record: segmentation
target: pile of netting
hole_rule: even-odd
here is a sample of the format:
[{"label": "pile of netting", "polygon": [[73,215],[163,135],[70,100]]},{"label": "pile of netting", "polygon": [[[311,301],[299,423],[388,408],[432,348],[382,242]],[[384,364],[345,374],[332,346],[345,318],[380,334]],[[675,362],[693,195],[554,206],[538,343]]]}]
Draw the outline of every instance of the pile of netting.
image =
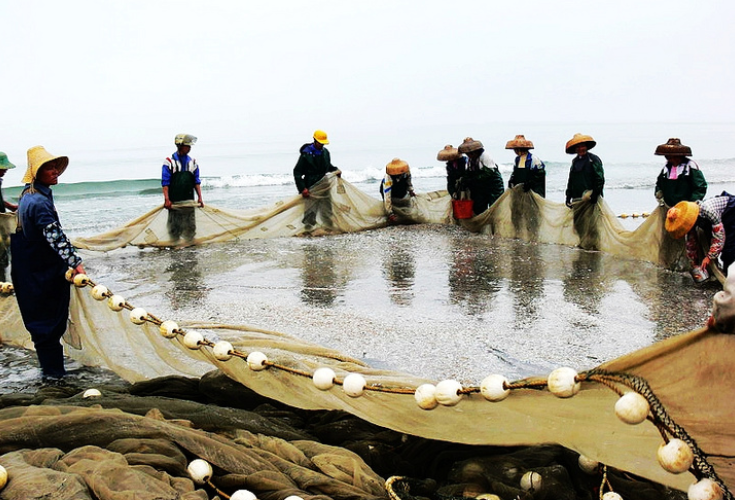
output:
[{"label": "pile of netting", "polygon": [[[120,227],[95,236],[73,239],[75,247],[91,250],[108,251],[128,245],[143,247],[166,247],[194,245],[238,239],[270,238],[289,236],[347,233],[386,227],[387,218],[382,202],[364,193],[345,180],[330,174],[312,188],[310,201],[298,196],[262,208],[249,210],[223,210],[211,207],[198,208],[189,203],[177,206],[170,213],[161,206]],[[658,208],[634,231],[626,230],[601,197],[597,203],[579,201],[571,210],[563,204],[547,200],[531,191],[525,192],[519,187],[506,191],[487,211],[473,218],[458,221],[469,231],[528,241],[576,246],[589,250],[598,250],[622,257],[643,260],[669,268],[682,268],[683,242],[669,237],[664,228],[665,210]],[[428,193],[418,193],[408,206],[395,206],[398,224],[425,223],[457,223],[452,216],[451,199],[446,190]],[[195,233],[192,239],[172,239],[167,222],[181,211],[194,212]]]},{"label": "pile of netting", "polygon": [[[464,384],[451,380],[436,382],[396,372],[375,369],[338,352],[276,332],[242,326],[207,323],[180,324],[158,318],[80,274],[75,278],[70,329],[65,339],[68,354],[88,366],[106,366],[128,381],[139,381],[174,374],[198,377],[214,368],[253,391],[293,407],[310,410],[341,410],[398,433],[454,443],[510,447],[556,443],[597,463],[627,471],[684,492],[693,483],[719,489],[730,498],[726,487],[735,483],[735,442],[731,430],[731,417],[735,412],[735,401],[728,390],[735,373],[730,354],[735,347],[735,337],[708,328],[675,337],[584,372],[563,366],[546,377],[511,381],[494,374],[475,384]],[[3,342],[27,347],[30,343],[12,294],[0,298],[0,319],[3,325]],[[661,461],[658,450],[665,443],[674,443],[685,456],[674,465]],[[45,446],[37,437],[51,431],[52,423],[40,431],[17,424],[29,431],[23,446]],[[547,498],[532,476],[523,491],[538,490],[531,498]],[[119,427],[149,425],[134,419],[121,421]],[[74,417],[91,422],[91,415]]]}]

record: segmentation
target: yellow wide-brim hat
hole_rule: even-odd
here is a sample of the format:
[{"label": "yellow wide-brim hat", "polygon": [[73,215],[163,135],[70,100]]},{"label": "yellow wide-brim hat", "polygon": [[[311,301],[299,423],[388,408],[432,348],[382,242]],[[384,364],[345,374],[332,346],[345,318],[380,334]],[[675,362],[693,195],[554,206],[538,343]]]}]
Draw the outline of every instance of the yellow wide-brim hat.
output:
[{"label": "yellow wide-brim hat", "polygon": [[407,162],[403,160],[397,159],[399,158],[394,158],[391,162],[386,165],[386,173],[389,175],[398,175],[410,172],[409,171],[409,166]]},{"label": "yellow wide-brim hat", "polygon": [[591,136],[579,133],[576,133],[566,144],[565,150],[567,154],[576,154],[576,146],[583,143],[587,143],[587,148],[590,149],[594,148],[596,146],[596,142]]},{"label": "yellow wide-brim hat", "polygon": [[529,150],[534,148],[532,141],[526,139],[524,135],[516,135],[514,139],[506,143],[505,149],[529,149]]},{"label": "yellow wide-brim hat", "polygon": [[28,166],[21,183],[27,184],[32,183],[35,179],[40,168],[51,162],[55,162],[60,176],[66,170],[69,160],[67,156],[54,156],[45,150],[44,146],[36,146],[29,149],[27,153]]},{"label": "yellow wide-brim hat", "polygon": [[450,145],[446,145],[443,149],[438,152],[437,156],[437,160],[442,161],[452,161],[458,159],[461,155],[458,149]]},{"label": "yellow wide-brim hat", "polygon": [[672,238],[679,239],[685,236],[694,226],[697,220],[699,214],[700,208],[698,204],[693,202],[683,201],[678,203],[673,207],[668,210],[665,223],[665,228]]}]

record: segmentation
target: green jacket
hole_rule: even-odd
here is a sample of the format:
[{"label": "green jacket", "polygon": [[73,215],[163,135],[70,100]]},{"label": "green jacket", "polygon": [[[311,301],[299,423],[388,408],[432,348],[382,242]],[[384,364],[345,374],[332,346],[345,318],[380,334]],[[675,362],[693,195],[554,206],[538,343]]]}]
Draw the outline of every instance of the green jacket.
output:
[{"label": "green jacket", "polygon": [[312,142],[304,145],[299,149],[301,154],[293,171],[294,178],[298,192],[301,193],[304,189],[308,189],[324,177],[327,172],[332,172],[338,170],[331,162],[329,151],[325,148],[321,148],[321,154],[317,154]]},{"label": "green jacket", "polygon": [[604,174],[603,165],[601,159],[597,156],[588,152],[587,154],[581,157],[577,156],[572,162],[566,192],[566,197],[567,201],[577,198],[581,198],[584,192],[588,190],[592,190],[592,201],[596,201],[598,197],[603,196],[604,178]]},{"label": "green jacket", "polygon": [[661,192],[665,203],[671,207],[682,201],[693,201],[703,200],[707,191],[707,183],[703,174],[699,169],[696,163],[691,160],[687,159],[685,167],[675,180],[669,178],[671,165],[667,164],[657,178],[655,192]]}]

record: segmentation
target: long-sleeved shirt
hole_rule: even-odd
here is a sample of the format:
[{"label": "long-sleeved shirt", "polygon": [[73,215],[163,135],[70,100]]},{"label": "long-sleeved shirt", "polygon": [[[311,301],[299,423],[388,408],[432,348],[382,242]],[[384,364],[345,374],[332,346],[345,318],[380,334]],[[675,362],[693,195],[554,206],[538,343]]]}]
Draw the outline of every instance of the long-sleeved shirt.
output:
[{"label": "long-sleeved shirt", "polygon": [[666,205],[672,207],[682,201],[693,201],[703,200],[707,191],[707,183],[703,174],[696,163],[689,159],[685,158],[685,161],[676,166],[667,163],[657,178],[655,190],[656,193],[660,192]]},{"label": "long-sleeved shirt", "polygon": [[585,191],[591,190],[593,200],[600,196],[604,196],[603,191],[605,181],[602,160],[597,156],[589,152],[582,156],[577,156],[573,159],[566,190],[566,197],[567,201],[581,197]]},{"label": "long-sleeved shirt", "polygon": [[[722,252],[726,238],[725,229],[722,221],[722,217],[730,201],[730,196],[716,196],[707,200],[698,202],[700,209],[698,219],[698,225],[703,221],[711,225],[711,241],[709,250],[707,256],[712,260],[716,260]],[[686,235],[686,250],[690,261],[693,265],[697,265],[699,243],[696,235],[696,231],[692,230]]]}]

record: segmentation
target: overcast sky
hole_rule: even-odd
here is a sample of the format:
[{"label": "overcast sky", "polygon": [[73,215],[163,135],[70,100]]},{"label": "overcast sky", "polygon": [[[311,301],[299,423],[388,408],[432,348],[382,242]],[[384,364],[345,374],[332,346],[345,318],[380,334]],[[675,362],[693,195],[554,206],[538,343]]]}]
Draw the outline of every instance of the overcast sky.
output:
[{"label": "overcast sky", "polygon": [[731,0],[607,1],[585,2],[539,0],[523,1],[303,1],[157,1],[153,0],[31,1],[0,0],[3,41],[0,45],[1,148],[19,165],[25,165],[25,149],[41,143],[54,152],[111,147],[144,147],[171,142],[174,133],[186,131],[224,143],[280,137],[302,137],[316,128],[358,135],[364,131],[366,142],[383,126],[398,129],[436,123],[637,122],[733,122],[735,78],[735,3]]}]

